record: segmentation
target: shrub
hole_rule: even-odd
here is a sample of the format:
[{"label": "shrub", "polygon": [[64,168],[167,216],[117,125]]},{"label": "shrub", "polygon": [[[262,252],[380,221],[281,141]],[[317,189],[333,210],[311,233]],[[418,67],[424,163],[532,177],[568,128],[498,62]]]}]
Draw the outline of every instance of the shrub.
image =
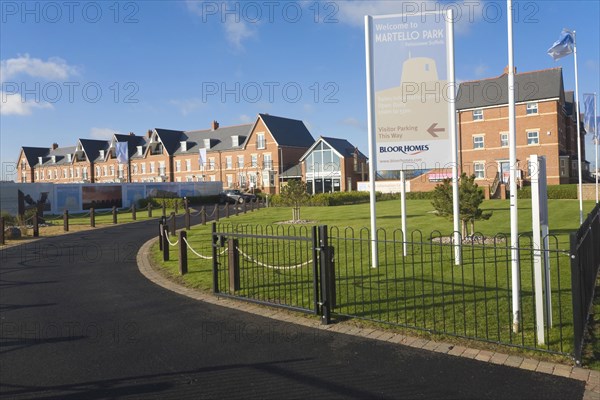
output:
[{"label": "shrub", "polygon": [[[548,186],[548,199],[577,199],[577,184],[569,184],[565,185],[552,185]],[[527,186],[517,192],[518,199],[531,199],[531,187]]]},{"label": "shrub", "polygon": [[17,224],[17,218],[9,213],[5,211],[2,211],[1,216],[4,219],[5,227],[18,225]]}]

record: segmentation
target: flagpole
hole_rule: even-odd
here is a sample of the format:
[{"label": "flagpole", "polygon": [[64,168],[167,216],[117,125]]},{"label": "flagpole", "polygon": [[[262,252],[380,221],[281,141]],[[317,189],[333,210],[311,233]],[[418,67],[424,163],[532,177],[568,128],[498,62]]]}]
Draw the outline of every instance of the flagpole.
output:
[{"label": "flagpole", "polygon": [[508,43],[508,85],[509,131],[509,151],[510,173],[510,216],[511,238],[511,270],[512,292],[513,330],[516,334],[520,329],[520,273],[518,243],[518,216],[517,193],[517,170],[516,147],[516,126],[515,105],[514,70],[513,36],[512,21],[513,12],[511,0],[507,0]]},{"label": "flagpole", "polygon": [[594,93],[594,123],[595,129],[594,127],[595,157],[595,189],[596,205],[599,201],[598,178],[599,173],[598,162],[598,144],[600,136],[598,132],[598,126],[597,121],[598,123],[597,102],[597,95],[598,94]]},{"label": "flagpole", "polygon": [[577,130],[577,140],[578,162],[578,177],[579,187],[578,191],[579,199],[579,207],[580,225],[583,224],[583,201],[582,178],[582,163],[581,144],[580,121],[579,103],[578,88],[578,66],[577,61],[576,38],[576,31],[573,31],[573,51],[574,57],[575,79],[575,103]]}]

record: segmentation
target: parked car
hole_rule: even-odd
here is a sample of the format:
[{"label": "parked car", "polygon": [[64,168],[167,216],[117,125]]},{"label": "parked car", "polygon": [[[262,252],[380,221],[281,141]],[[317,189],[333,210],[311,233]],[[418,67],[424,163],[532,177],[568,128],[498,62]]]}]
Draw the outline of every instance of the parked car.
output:
[{"label": "parked car", "polygon": [[246,202],[255,201],[256,197],[254,194],[241,192],[240,190],[226,190],[220,193],[220,201],[223,205],[223,203],[239,203],[241,204]]}]

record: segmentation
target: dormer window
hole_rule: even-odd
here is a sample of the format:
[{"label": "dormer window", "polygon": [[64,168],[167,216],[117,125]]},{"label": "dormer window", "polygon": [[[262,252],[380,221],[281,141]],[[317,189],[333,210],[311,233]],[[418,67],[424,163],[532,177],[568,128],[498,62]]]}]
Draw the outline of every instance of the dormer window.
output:
[{"label": "dormer window", "polygon": [[137,146],[137,154],[138,156],[142,156],[143,148],[142,146]]},{"label": "dormer window", "polygon": [[210,149],[211,147],[211,139],[204,139],[204,146],[206,149]]},{"label": "dormer window", "polygon": [[72,156],[71,154],[67,154],[66,157],[68,162],[71,162],[72,160]]},{"label": "dormer window", "polygon": [[51,156],[52,163],[56,163],[56,156],[52,155],[54,156]]},{"label": "dormer window", "polygon": [[180,143],[181,151],[186,152],[187,150],[187,142],[185,141],[181,141]]},{"label": "dormer window", "polygon": [[38,164],[41,164],[39,165],[43,164],[43,160],[42,157],[38,157]]},{"label": "dormer window", "polygon": [[238,147],[239,145],[239,136],[237,135],[233,135],[235,136],[231,136],[232,140],[232,147]]},{"label": "dormer window", "polygon": [[104,159],[105,157],[105,152],[104,150],[100,150],[100,158]]}]

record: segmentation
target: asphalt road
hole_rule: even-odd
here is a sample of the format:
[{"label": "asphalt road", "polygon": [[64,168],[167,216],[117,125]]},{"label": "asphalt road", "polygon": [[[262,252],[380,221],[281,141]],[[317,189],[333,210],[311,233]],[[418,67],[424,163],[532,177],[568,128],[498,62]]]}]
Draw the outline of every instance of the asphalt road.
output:
[{"label": "asphalt road", "polygon": [[0,337],[0,398],[72,399],[139,398],[147,399],[260,398],[368,398],[553,399],[582,399],[584,391],[583,382],[339,334],[306,328],[195,301],[168,291],[146,280],[138,271],[135,260],[137,249],[156,233],[156,222],[150,221],[44,239],[37,242],[0,251]]}]

